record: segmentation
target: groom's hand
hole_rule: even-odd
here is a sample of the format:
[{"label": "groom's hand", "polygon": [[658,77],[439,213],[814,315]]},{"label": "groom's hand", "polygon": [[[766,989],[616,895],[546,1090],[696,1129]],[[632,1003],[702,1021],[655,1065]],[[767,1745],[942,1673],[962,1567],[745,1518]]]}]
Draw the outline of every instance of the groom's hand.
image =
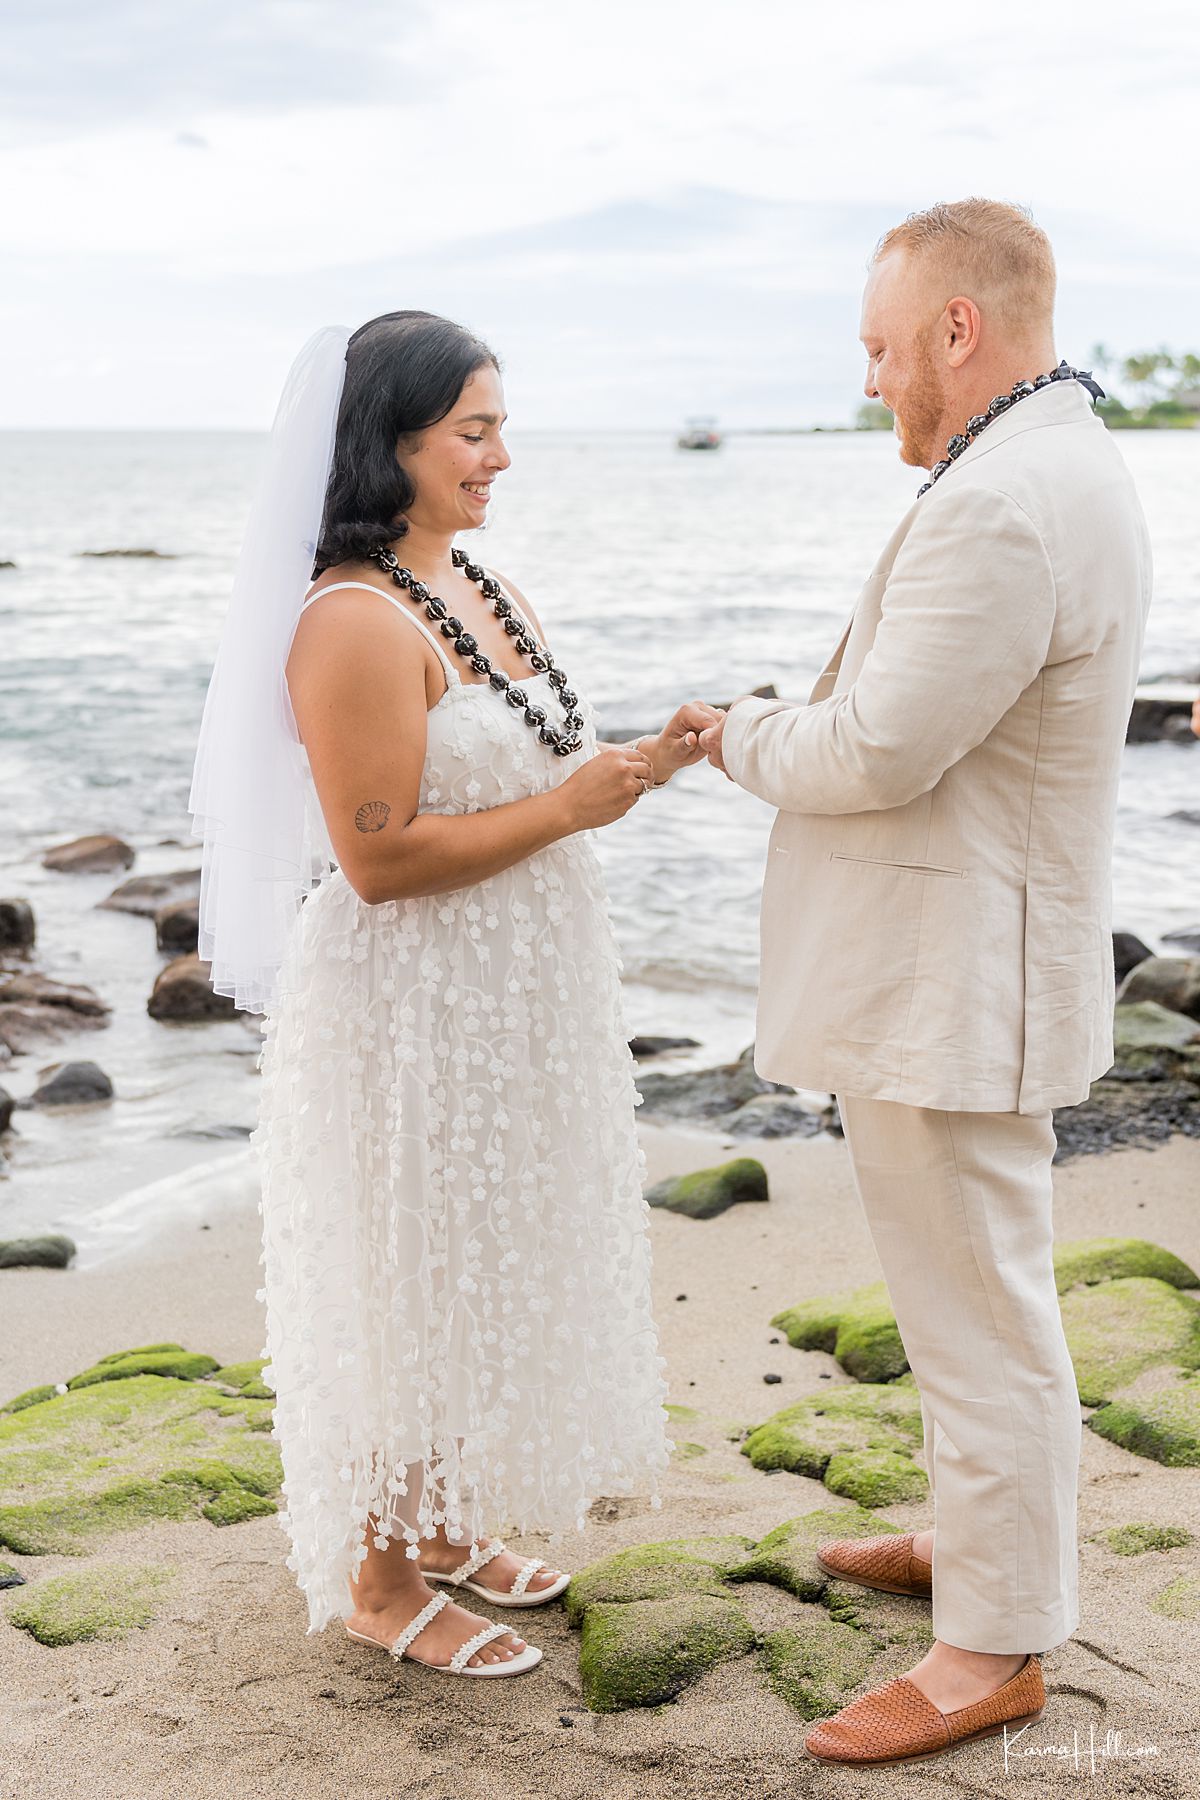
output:
[{"label": "groom's hand", "polygon": [[729,708],[719,712],[716,721],[700,734],[700,748],[712,765],[723,773],[732,781],[723,759],[723,733],[729,711],[742,699],[756,697],[751,695],[740,695],[731,703]]},{"label": "groom's hand", "polygon": [[647,752],[655,766],[655,780],[667,780],[679,769],[704,761],[704,752],[700,746],[700,734],[721,717],[718,709],[697,700],[679,707],[655,739],[647,741]]}]

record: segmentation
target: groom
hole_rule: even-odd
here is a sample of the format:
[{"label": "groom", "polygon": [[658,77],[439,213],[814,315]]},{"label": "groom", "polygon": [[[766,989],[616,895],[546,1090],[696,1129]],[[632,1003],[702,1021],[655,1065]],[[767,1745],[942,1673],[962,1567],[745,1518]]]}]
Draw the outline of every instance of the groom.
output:
[{"label": "groom", "polygon": [[865,393],[893,411],[902,461],[934,473],[882,549],[840,643],[805,704],[742,697],[700,739],[713,764],[776,808],[764,885],[756,1069],[768,1079],[837,1093],[856,1183],[921,1397],[936,1530],[821,1545],[821,1566],[841,1580],[932,1598],[934,1644],[916,1666],[819,1723],[805,1738],[810,1756],[851,1766],[931,1753],[1037,1715],[1045,1698],[1038,1659],[1078,1626],[1076,1512],[1081,1416],[1051,1269],[1053,1108],[1078,1104],[1113,1061],[1110,871],[1118,777],[1151,590],[1150,552],[1142,512],[1122,456],[1053,346],[1054,261],[1047,237],[1016,207],[972,199],[918,213],[883,237],[871,264],[860,329],[868,360]]}]

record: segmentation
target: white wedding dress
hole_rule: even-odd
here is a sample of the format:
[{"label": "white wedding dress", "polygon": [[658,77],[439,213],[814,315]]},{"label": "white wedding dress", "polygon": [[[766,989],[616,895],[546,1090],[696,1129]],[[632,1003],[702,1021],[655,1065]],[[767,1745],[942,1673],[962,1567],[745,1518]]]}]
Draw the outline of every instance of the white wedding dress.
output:
[{"label": "white wedding dress", "polygon": [[[474,1538],[507,1526],[557,1535],[582,1521],[597,1495],[646,1494],[658,1505],[657,1476],[669,1460],[664,1372],[652,1317],[643,1155],[636,1139],[634,1070],[622,1012],[618,957],[600,868],[588,833],[578,833],[478,884],[451,893],[366,905],[338,868],[302,904],[289,942],[277,1008],[264,1022],[260,1116],[250,1139],[262,1185],[266,1380],[277,1393],[273,1431],[282,1453],[290,1566],[308,1603],[310,1633],[353,1610],[347,1582],[366,1554],[367,1513],[415,1555],[417,1535],[442,1522]],[[488,683],[463,682],[435,636],[425,631],[447,671],[448,691],[430,711],[419,809],[448,815],[480,811],[560,784],[581,758],[558,759]],[[595,752],[594,710],[582,699],[584,758]],[[521,681],[534,700],[553,699],[546,673]],[[404,1470],[425,1464],[418,1505]],[[392,601],[422,631],[410,606]]]}]

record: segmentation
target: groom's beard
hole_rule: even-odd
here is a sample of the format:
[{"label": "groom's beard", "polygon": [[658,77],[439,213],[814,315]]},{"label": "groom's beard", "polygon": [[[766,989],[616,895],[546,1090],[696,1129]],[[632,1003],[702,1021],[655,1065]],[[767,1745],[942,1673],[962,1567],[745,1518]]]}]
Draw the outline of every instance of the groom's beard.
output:
[{"label": "groom's beard", "polygon": [[893,409],[900,437],[900,459],[913,467],[931,468],[942,454],[939,432],[945,409],[945,402],[938,383],[936,366],[928,342],[922,342],[917,352],[914,371],[905,395]]}]

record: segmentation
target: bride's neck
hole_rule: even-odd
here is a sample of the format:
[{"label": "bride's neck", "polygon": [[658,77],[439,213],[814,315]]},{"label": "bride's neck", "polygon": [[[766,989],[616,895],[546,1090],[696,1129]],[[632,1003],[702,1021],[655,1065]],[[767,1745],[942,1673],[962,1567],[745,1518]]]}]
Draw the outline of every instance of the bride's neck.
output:
[{"label": "bride's neck", "polygon": [[421,579],[433,586],[448,579],[454,572],[452,557],[453,535],[411,522],[405,535],[391,545],[402,566],[408,567]]}]

